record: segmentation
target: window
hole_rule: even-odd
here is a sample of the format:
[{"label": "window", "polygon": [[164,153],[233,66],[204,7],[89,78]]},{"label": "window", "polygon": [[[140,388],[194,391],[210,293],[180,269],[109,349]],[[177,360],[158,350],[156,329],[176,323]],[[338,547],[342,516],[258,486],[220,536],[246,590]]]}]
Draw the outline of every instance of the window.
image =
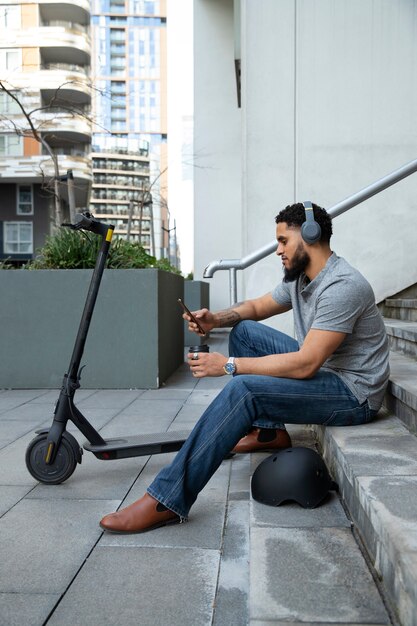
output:
[{"label": "window", "polygon": [[22,67],[21,50],[15,49],[2,49],[0,52],[0,68],[3,70],[8,70],[12,71],[21,70]]},{"label": "window", "polygon": [[21,27],[20,10],[20,5],[4,5],[0,7],[0,28],[13,28],[17,29]]},{"label": "window", "polygon": [[159,13],[160,9],[160,2],[156,0],[152,1],[142,0],[130,0],[129,4],[130,8],[130,12],[134,14],[141,14],[154,15]]},{"label": "window", "polygon": [[33,215],[34,212],[33,207],[33,189],[31,185],[18,185],[17,192],[17,215]]},{"label": "window", "polygon": [[4,222],[4,248],[3,252],[6,254],[33,254],[33,222],[22,222]]},{"label": "window", "polygon": [[117,13],[124,13],[125,11],[125,0],[110,0],[110,12]]},{"label": "window", "polygon": [[23,156],[23,138],[14,134],[0,134],[0,156]]},{"label": "window", "polygon": [[125,93],[126,89],[126,83],[122,81],[111,81],[110,85],[111,95],[112,97],[113,95],[114,94],[121,94]]},{"label": "window", "polygon": [[[21,112],[20,108],[18,104],[7,92],[1,91],[0,94],[0,113],[5,114],[12,114]],[[17,96],[19,95],[19,91],[13,91],[12,93]]]}]

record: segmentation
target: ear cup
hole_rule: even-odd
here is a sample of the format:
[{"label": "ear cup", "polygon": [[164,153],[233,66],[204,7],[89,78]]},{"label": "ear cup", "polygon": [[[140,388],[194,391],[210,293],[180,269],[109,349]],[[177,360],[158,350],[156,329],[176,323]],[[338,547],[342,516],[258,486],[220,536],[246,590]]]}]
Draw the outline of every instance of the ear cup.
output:
[{"label": "ear cup", "polygon": [[304,208],[306,217],[306,221],[302,224],[301,231],[301,235],[304,241],[308,244],[313,244],[320,240],[321,234],[321,228],[319,224],[315,221],[314,216],[313,210],[312,203],[308,201],[302,203]]}]

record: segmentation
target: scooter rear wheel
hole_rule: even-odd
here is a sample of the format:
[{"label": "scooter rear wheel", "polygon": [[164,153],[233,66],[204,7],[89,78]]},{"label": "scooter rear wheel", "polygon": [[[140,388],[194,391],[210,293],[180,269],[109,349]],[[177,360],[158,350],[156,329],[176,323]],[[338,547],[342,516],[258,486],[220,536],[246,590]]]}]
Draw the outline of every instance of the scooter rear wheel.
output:
[{"label": "scooter rear wheel", "polygon": [[69,478],[73,473],[77,465],[80,453],[80,449],[77,441],[70,433],[64,432],[61,439],[60,445],[53,463],[51,464],[46,464],[45,459],[46,454],[48,433],[42,433],[33,439],[29,445],[26,452],[26,466],[31,475],[37,480],[46,484],[60,484]]}]

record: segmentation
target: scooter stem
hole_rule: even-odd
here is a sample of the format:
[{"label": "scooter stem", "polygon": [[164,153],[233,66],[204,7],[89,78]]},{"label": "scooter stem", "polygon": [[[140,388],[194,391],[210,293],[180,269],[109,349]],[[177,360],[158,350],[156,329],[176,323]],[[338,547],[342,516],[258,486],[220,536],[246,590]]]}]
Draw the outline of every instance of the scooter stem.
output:
[{"label": "scooter stem", "polygon": [[99,223],[101,227],[105,227],[101,232],[93,231],[102,236],[102,240],[101,247],[96,262],[92,277],[76,339],[68,371],[68,381],[71,386],[75,385],[74,391],[79,385],[78,379],[79,369],[84,350],[86,340],[99,289],[113,234],[114,226]]}]

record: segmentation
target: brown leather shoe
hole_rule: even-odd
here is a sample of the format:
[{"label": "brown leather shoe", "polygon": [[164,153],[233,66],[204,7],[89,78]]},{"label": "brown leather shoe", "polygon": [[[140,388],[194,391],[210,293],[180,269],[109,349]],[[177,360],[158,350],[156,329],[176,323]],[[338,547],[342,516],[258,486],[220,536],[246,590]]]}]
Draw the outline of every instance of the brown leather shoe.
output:
[{"label": "brown leather shoe", "polygon": [[100,521],[100,525],[104,530],[121,534],[146,532],[166,525],[180,523],[182,519],[176,514],[168,509],[147,493],[143,497],[120,511],[107,515]]},{"label": "brown leather shoe", "polygon": [[233,449],[232,453],[268,452],[273,452],[279,449],[287,448],[292,446],[291,440],[288,432],[284,429],[267,429],[255,428],[242,438]]}]

